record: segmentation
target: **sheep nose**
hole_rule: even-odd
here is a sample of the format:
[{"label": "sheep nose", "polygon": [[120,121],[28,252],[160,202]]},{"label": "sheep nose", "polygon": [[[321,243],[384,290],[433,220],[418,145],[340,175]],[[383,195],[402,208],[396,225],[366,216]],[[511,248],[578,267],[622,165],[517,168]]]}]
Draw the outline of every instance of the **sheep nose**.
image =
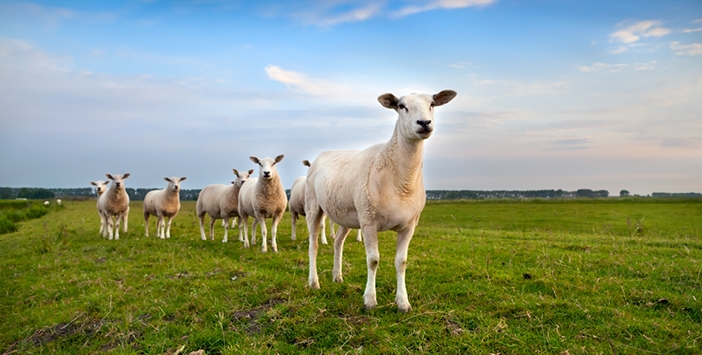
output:
[{"label": "sheep nose", "polygon": [[417,120],[416,123],[423,127],[427,127],[430,123],[431,125],[431,120]]}]

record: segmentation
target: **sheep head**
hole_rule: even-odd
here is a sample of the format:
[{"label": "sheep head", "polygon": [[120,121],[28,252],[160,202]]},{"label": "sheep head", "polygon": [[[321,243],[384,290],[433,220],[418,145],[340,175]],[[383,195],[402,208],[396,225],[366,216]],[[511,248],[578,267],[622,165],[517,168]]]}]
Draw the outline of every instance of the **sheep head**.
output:
[{"label": "sheep head", "polygon": [[124,188],[124,185],[123,180],[129,177],[131,173],[126,173],[122,175],[116,175],[106,174],[106,177],[114,182],[113,185],[116,189]]},{"label": "sheep head", "polygon": [[389,92],[378,97],[378,101],[386,108],[393,109],[398,113],[398,127],[403,137],[412,140],[422,140],[430,137],[434,129],[434,107],[443,105],[451,101],[458,94],[452,90],[444,90],[434,95],[420,94],[412,94],[403,96],[398,98]]},{"label": "sheep head", "polygon": [[170,191],[176,192],[180,190],[180,182],[187,179],[185,178],[187,177],[178,178],[180,177],[164,177],[164,180],[168,182],[168,188],[166,188]]},{"label": "sheep head", "polygon": [[96,192],[98,196],[102,195],[106,190],[108,185],[110,181],[103,181],[99,180],[97,181],[91,181],[90,184],[96,187]]},{"label": "sheep head", "polygon": [[250,157],[251,161],[259,165],[260,169],[259,177],[263,180],[268,180],[272,179],[277,175],[277,171],[275,167],[276,164],[283,160],[284,155],[278,155],[275,159],[269,158],[260,159],[254,156]]},{"label": "sheep head", "polygon": [[236,169],[232,169],[234,174],[238,177],[235,181],[232,181],[232,184],[236,185],[240,188],[248,179],[254,172],[254,169],[250,169],[248,172],[244,171],[245,172],[240,172]]}]

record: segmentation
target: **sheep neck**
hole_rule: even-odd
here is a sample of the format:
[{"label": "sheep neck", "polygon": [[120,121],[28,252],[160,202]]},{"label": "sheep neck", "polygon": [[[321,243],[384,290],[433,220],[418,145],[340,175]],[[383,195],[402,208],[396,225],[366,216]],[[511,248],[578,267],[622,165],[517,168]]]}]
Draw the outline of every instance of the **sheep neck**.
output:
[{"label": "sheep neck", "polygon": [[262,195],[268,198],[275,195],[279,195],[280,191],[279,185],[281,185],[280,179],[278,175],[274,175],[272,179],[268,180],[261,178],[260,177],[257,184],[258,190],[258,195]]},{"label": "sheep neck", "polygon": [[418,189],[423,189],[422,174],[422,164],[424,140],[413,140],[402,137],[399,126],[399,120],[396,125],[392,136],[379,153],[380,167],[389,168],[392,172],[389,177],[392,181],[397,193],[405,196],[414,194]]}]

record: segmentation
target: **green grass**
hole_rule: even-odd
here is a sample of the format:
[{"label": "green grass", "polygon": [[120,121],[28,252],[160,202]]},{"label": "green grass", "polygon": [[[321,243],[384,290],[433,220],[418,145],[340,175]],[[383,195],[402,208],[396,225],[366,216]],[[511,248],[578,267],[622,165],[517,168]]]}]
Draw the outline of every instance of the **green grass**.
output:
[{"label": "green grass", "polygon": [[[202,348],[207,354],[272,353],[317,353],[606,354],[702,354],[702,200],[609,200],[429,202],[410,245],[407,281],[412,313],[400,314],[395,306],[394,233],[381,233],[381,263],[377,277],[378,308],[365,312],[362,297],[366,279],[365,252],[353,235],[346,240],[343,284],[331,282],[333,247],[321,245],[318,260],[321,290],[307,289],[307,240],[290,241],[290,216],[286,215],[279,229],[279,253],[260,253],[260,245],[248,250],[233,237],[228,244],[221,243],[222,227],[216,223],[216,241],[201,241],[193,202],[186,202],[174,222],[170,241],[145,237],[140,203],[132,203],[129,230],[115,242],[98,237],[99,221],[94,201],[64,202],[64,207],[40,218],[22,222],[18,231],[0,236],[0,352],[28,354],[125,353],[188,353]],[[298,222],[298,233],[306,236],[306,227]],[[156,234],[152,217],[151,234]]]},{"label": "green grass", "polygon": [[[50,211],[50,207],[44,206],[42,202],[38,201],[30,201],[4,200],[0,200],[0,234],[12,233],[18,231],[18,222],[42,217]],[[63,206],[55,206],[54,209],[59,209]]]}]

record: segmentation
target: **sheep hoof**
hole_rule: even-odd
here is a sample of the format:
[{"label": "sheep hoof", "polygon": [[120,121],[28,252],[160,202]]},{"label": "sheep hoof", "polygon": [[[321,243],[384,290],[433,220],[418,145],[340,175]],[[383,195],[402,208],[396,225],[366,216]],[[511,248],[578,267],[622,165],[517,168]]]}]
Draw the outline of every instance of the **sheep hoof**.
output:
[{"label": "sheep hoof", "polygon": [[222,243],[226,243],[229,241],[227,239],[223,239],[222,242]]},{"label": "sheep hoof", "polygon": [[316,279],[310,280],[309,281],[309,287],[312,289],[320,289],[320,285],[318,279],[314,278]]},{"label": "sheep hoof", "polygon": [[343,277],[340,275],[333,277],[333,281],[337,283],[342,283],[343,281]]},{"label": "sheep hoof", "polygon": [[364,295],[364,306],[366,310],[370,310],[376,307],[377,305],[377,301],[375,296],[374,294],[372,295]]},{"label": "sheep hoof", "polygon": [[410,312],[412,308],[410,304],[408,303],[398,303],[398,311],[403,312],[401,313],[406,313]]}]

